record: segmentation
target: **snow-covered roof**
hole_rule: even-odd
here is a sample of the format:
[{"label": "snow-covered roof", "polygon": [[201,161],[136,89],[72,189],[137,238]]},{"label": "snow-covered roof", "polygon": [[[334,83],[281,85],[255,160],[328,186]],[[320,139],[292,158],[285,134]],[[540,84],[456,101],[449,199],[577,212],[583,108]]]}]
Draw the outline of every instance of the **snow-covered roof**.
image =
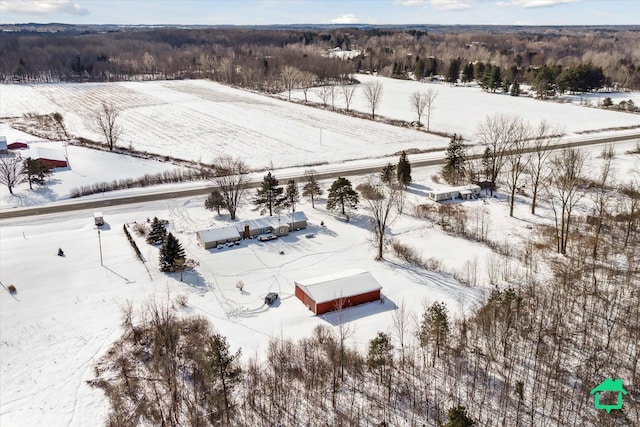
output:
[{"label": "snow-covered roof", "polygon": [[235,226],[227,226],[223,227],[198,231],[197,234],[199,235],[202,242],[213,242],[218,241],[238,239],[240,236]]},{"label": "snow-covered roof", "polygon": [[470,194],[474,191],[478,192],[481,190],[480,186],[473,184],[468,185],[453,187],[446,187],[444,188],[431,190],[430,193],[437,194],[442,194],[453,193],[458,192],[462,194]]},{"label": "snow-covered roof", "polygon": [[[245,225],[248,225],[251,230],[261,229],[271,227],[275,229],[281,226],[288,226],[292,221],[292,214],[280,214],[280,215],[247,220],[237,223],[236,227],[239,232],[243,232]],[[293,222],[307,221],[308,219],[302,210],[293,213]]]},{"label": "snow-covered roof", "polygon": [[295,281],[295,283],[305,291],[317,304],[327,302],[339,298],[344,298],[371,292],[382,289],[382,287],[371,274],[367,271],[359,269],[350,269],[313,278]]},{"label": "snow-covered roof", "polygon": [[38,158],[45,159],[53,160],[66,161],[67,160],[64,154],[64,151],[52,148],[38,147],[37,152],[38,150]]}]

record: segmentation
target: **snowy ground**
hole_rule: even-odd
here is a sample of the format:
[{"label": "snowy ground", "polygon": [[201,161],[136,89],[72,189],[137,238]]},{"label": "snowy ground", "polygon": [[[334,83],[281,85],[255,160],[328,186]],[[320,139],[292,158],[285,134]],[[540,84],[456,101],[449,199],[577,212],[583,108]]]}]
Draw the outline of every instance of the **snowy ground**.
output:
[{"label": "snowy ground", "polygon": [[[443,132],[462,134],[465,139],[474,142],[478,124],[488,115],[499,113],[520,115],[534,125],[545,120],[564,128],[568,134],[582,131],[640,125],[640,115],[588,108],[572,103],[563,103],[536,100],[526,96],[513,97],[506,94],[487,93],[475,85],[466,86],[462,85],[455,86],[442,82],[422,82],[394,79],[363,74],[354,76],[364,84],[375,81],[382,82],[383,91],[376,114],[399,120],[411,122],[417,120],[417,116],[409,101],[411,93],[416,91],[423,92],[433,88],[438,93],[434,106],[430,124],[431,130]],[[358,111],[370,113],[370,109],[361,87],[355,93],[351,108]],[[343,95],[338,93],[335,104],[336,108],[345,108]],[[307,96],[311,102],[320,103],[320,99],[311,89]],[[305,99],[301,90],[291,94],[297,99]],[[625,93],[620,100],[633,95]],[[426,118],[423,114],[421,122],[426,123]],[[639,97],[637,92],[632,96]]]},{"label": "snowy ground", "polygon": [[[5,286],[14,285],[18,291],[15,297],[0,289],[0,424],[4,426],[59,425],[94,425],[108,410],[101,391],[91,388],[85,381],[93,379],[93,363],[119,335],[120,309],[129,300],[138,308],[151,298],[172,299],[183,294],[189,298],[185,313],[205,315],[229,340],[233,348],[241,347],[245,357],[262,355],[270,338],[295,338],[308,335],[316,325],[336,325],[341,321],[336,313],[315,317],[294,297],[294,280],[345,269],[360,268],[370,271],[383,286],[384,303],[371,303],[344,311],[343,319],[353,331],[352,341],[362,347],[381,329],[394,334],[391,311],[404,300],[413,316],[419,316],[426,304],[444,300],[454,316],[473,308],[488,291],[488,263],[503,261],[484,245],[445,234],[429,222],[412,216],[411,204],[424,203],[426,191],[437,186],[429,179],[437,170],[428,167],[414,171],[414,183],[409,187],[406,214],[392,226],[390,234],[401,242],[416,248],[424,258],[437,258],[448,272],[464,275],[475,269],[479,286],[471,287],[460,284],[452,276],[410,267],[390,255],[386,262],[375,262],[366,227],[366,211],[362,206],[348,223],[326,211],[322,200],[315,210],[303,202],[299,208],[309,216],[309,228],[272,242],[244,241],[234,248],[204,250],[195,243],[195,230],[228,224],[226,216],[218,217],[203,208],[203,198],[173,200],[105,209],[106,226],[100,235],[105,266],[100,265],[99,238],[90,212],[85,211],[3,221],[0,230],[0,279]],[[147,263],[138,262],[122,231],[122,226],[155,216],[169,220],[169,228],[185,246],[188,256],[201,262],[197,272],[186,275],[184,283],[157,270],[157,249],[136,238]],[[498,241],[505,241],[516,247],[535,233],[530,224],[551,222],[550,212],[542,205],[535,217],[529,213],[529,200],[518,197],[514,218],[509,218],[507,201],[502,197],[463,203],[472,217],[478,210],[489,213],[489,233]],[[640,173],[639,156],[623,154],[632,144],[617,146],[614,166],[618,180]],[[280,294],[281,301],[269,309],[263,305],[264,295],[272,290]],[[590,166],[594,172],[600,167],[599,148],[593,146]],[[248,206],[239,213],[239,221],[256,216]],[[241,294],[235,285],[240,278],[247,285]],[[510,268],[516,276],[520,266],[512,259]],[[55,256],[59,246],[64,250],[66,257]],[[580,212],[590,210],[586,198]],[[304,237],[312,231],[314,238]]]},{"label": "snowy ground", "polygon": [[232,154],[243,159],[253,168],[281,167],[297,165],[326,163],[388,155],[411,148],[424,149],[447,146],[447,139],[412,130],[354,118],[296,104],[202,80],[170,81],[82,84],[16,85],[0,85],[0,117],[14,117],[30,112],[45,114],[61,112],[70,134],[100,141],[91,113],[103,100],[123,110],[120,123],[123,129],[120,145],[154,153],[196,161],[209,162],[220,154]]},{"label": "snowy ground", "polygon": [[[226,216],[217,217],[203,208],[203,197],[104,209],[107,224],[99,237],[90,212],[84,211],[4,221],[0,224],[0,282],[17,287],[15,298],[0,288],[0,426],[59,425],[95,425],[108,411],[102,393],[85,384],[93,377],[93,363],[119,335],[120,309],[129,300],[137,307],[150,299],[187,295],[189,303],[184,312],[205,315],[245,356],[262,355],[269,339],[307,336],[316,324],[336,325],[340,320],[336,314],[314,317],[293,295],[293,280],[356,267],[371,271],[383,287],[384,303],[373,303],[346,310],[344,316],[354,332],[351,340],[362,347],[380,330],[392,331],[392,310],[404,300],[413,314],[418,316],[425,304],[444,300],[454,316],[479,304],[488,288],[487,263],[496,256],[483,245],[447,235],[428,222],[411,216],[411,203],[423,203],[436,169],[415,171],[405,215],[391,227],[390,235],[418,249],[424,258],[438,258],[449,273],[463,274],[473,266],[477,271],[479,287],[468,287],[457,282],[451,275],[419,270],[390,257],[387,262],[374,262],[365,209],[359,210],[348,224],[325,210],[322,201],[315,210],[305,203],[298,207],[310,217],[309,229],[272,242],[244,242],[237,247],[206,251],[195,244],[195,230],[227,224]],[[446,146],[446,140],[418,132],[338,115],[202,81],[24,86],[0,86],[0,117],[18,116],[27,112],[62,112],[71,134],[99,139],[90,125],[89,112],[102,98],[123,107],[123,143],[137,149],[206,161],[222,152],[244,157],[253,166],[286,166],[377,157],[404,149]],[[433,117],[433,129],[471,133],[487,112],[525,111],[530,121],[562,119],[570,132],[637,124],[639,116],[483,93],[476,88],[442,86],[438,105]],[[71,169],[56,172],[47,188],[31,193],[22,184],[18,192],[25,205],[60,198],[75,186],[173,169],[171,165],[68,146]],[[188,274],[183,283],[157,270],[157,249],[137,239],[147,263],[138,262],[122,231],[123,226],[155,216],[169,220],[169,228],[181,240],[189,256],[201,262],[196,274]],[[488,211],[491,233],[516,246],[533,233],[531,223],[550,222],[549,212],[541,207],[537,216],[530,215],[527,201],[519,198],[514,218],[509,218],[505,198],[466,202],[469,212]],[[385,93],[379,113],[404,120],[413,120],[407,101],[409,92],[431,86],[423,83],[384,80]],[[616,145],[616,176],[624,181],[639,171],[638,155],[622,155],[634,142]],[[44,142],[2,127],[9,139],[63,148],[60,142]],[[263,306],[263,296],[271,290],[279,293],[282,301],[270,309]],[[601,148],[592,147],[594,178],[600,161],[596,157]],[[239,214],[239,220],[256,217],[248,205]],[[5,188],[0,190],[2,209],[8,206]],[[235,285],[240,278],[247,284],[241,295]],[[99,238],[102,243],[104,266],[100,265]],[[63,248],[66,257],[55,256],[59,247]]]}]

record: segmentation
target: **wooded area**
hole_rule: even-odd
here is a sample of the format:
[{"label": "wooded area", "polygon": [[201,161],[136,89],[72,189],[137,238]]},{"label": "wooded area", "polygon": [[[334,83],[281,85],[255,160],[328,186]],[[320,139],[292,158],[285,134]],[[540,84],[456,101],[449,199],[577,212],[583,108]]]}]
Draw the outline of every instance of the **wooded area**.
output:
[{"label": "wooded area", "polygon": [[[287,29],[255,27],[219,28],[131,28],[13,25],[3,26],[0,41],[3,60],[0,64],[0,80],[4,82],[111,81],[159,79],[205,78],[230,84],[270,92],[346,80],[350,74],[360,71],[407,79],[411,75],[418,79],[441,75],[453,82],[477,79],[488,90],[523,82],[552,91],[587,91],[603,87],[620,89],[640,89],[640,58],[636,48],[640,43],[640,35],[635,27],[604,28],[514,27],[509,30],[470,27],[452,28],[450,33],[438,27],[435,31],[390,27],[361,29],[340,27]],[[328,54],[328,50],[336,48],[361,52],[351,59],[341,60]],[[304,73],[293,80],[290,66]]]}]

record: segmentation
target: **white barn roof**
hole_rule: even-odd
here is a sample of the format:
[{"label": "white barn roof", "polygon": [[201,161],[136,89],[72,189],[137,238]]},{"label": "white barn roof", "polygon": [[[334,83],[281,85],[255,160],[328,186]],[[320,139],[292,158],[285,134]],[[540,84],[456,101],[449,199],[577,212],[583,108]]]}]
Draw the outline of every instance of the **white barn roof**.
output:
[{"label": "white barn roof", "polygon": [[366,271],[358,269],[351,269],[304,280],[299,280],[294,282],[300,287],[318,304],[334,300],[340,298],[346,298],[382,289],[382,287],[370,273]]},{"label": "white barn roof", "polygon": [[38,157],[44,159],[54,160],[65,161],[67,160],[64,154],[64,151],[56,149],[40,147],[37,149],[38,153]]},{"label": "white barn roof", "polygon": [[238,240],[240,236],[235,226],[227,226],[223,227],[198,231],[197,233],[200,237],[201,241],[205,243],[208,242],[214,242],[226,240]]}]

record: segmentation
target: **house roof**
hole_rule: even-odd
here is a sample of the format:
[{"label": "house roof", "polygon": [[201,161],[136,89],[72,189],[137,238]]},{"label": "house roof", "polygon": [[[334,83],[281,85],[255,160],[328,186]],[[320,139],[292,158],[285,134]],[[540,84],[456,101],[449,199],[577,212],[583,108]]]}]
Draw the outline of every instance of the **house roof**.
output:
[{"label": "house roof", "polygon": [[596,387],[590,391],[590,394],[594,394],[598,392],[620,392],[624,394],[628,394],[626,390],[624,390],[623,385],[621,379],[617,379],[607,378]]},{"label": "house roof", "polygon": [[312,278],[294,282],[306,292],[317,304],[327,302],[336,299],[349,297],[375,291],[383,288],[369,272],[359,269],[351,269]]},{"label": "house roof", "polygon": [[[236,227],[239,232],[243,232],[245,225],[249,226],[250,230],[255,230],[270,227],[275,228],[286,225],[287,227],[292,221],[292,214],[281,214],[276,216],[266,217],[242,221],[236,224]],[[297,222],[306,221],[307,219],[306,215],[301,211],[293,213],[293,222]]]},{"label": "house roof", "polygon": [[38,158],[43,159],[63,161],[67,162],[67,160],[64,154],[64,151],[52,148],[38,147],[37,151],[38,153]]},{"label": "house roof", "polygon": [[471,194],[474,190],[478,193],[481,189],[481,187],[472,183],[468,185],[452,187],[446,187],[438,189],[431,190],[430,192],[434,194],[445,194],[458,192],[462,194]]},{"label": "house roof", "polygon": [[199,235],[202,242],[211,242],[227,240],[239,239],[240,237],[239,233],[235,226],[227,226],[223,227],[198,231],[197,234]]}]

